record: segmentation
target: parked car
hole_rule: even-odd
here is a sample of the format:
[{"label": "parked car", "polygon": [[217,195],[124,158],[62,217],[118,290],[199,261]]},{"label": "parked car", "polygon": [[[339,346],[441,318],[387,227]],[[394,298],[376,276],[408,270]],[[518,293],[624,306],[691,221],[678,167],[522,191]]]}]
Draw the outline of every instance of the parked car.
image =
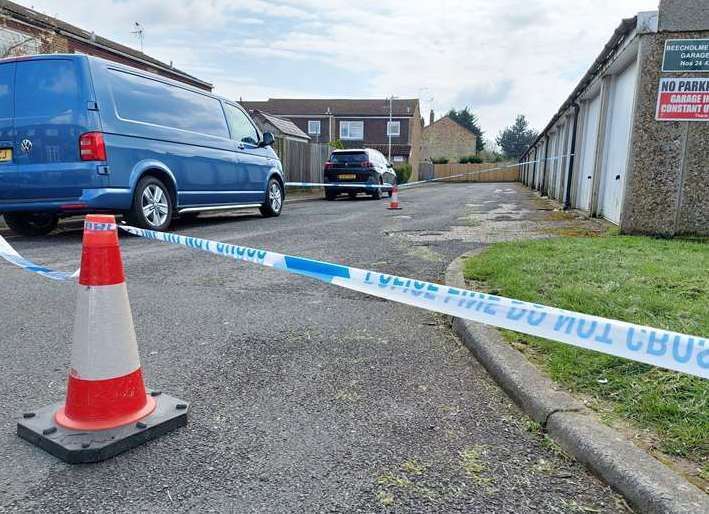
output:
[{"label": "parked car", "polygon": [[174,216],[211,210],[257,207],[264,216],[279,216],[285,196],[282,166],[272,147],[273,137],[269,132],[261,134],[248,115],[237,103],[153,74],[90,56],[73,55],[44,55],[0,60],[0,211],[11,229],[25,235],[46,234],[55,228],[60,217],[90,212],[124,213],[130,223],[154,230],[166,230]]},{"label": "parked car", "polygon": [[325,187],[326,200],[334,200],[340,193],[347,193],[352,199],[359,193],[367,193],[376,199],[380,199],[384,190],[391,196],[391,188],[367,187],[368,186],[390,186],[396,184],[396,174],[392,166],[380,152],[373,149],[365,148],[360,149],[334,150],[330,156],[329,160],[325,163],[324,174],[325,183],[341,184],[341,187],[335,186]]}]

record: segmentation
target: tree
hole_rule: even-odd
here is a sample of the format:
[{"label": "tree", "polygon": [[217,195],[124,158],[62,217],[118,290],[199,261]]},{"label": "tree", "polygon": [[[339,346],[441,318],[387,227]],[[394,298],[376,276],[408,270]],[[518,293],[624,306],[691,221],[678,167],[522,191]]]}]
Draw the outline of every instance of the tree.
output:
[{"label": "tree", "polygon": [[516,117],[515,123],[501,131],[496,139],[497,144],[501,147],[504,155],[509,158],[515,159],[519,159],[536,138],[538,134],[535,130],[529,128],[529,124],[524,115],[521,114]]},{"label": "tree", "polygon": [[483,136],[484,132],[480,129],[477,115],[471,112],[467,105],[464,109],[457,111],[455,109],[451,109],[448,113],[449,117],[461,125],[467,128],[476,135],[476,154],[484,149],[484,140]]}]

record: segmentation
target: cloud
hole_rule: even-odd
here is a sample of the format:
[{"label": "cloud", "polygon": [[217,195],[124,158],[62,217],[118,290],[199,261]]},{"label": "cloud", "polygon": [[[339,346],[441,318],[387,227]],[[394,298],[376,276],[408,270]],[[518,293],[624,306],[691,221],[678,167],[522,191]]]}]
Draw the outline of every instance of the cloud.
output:
[{"label": "cloud", "polygon": [[495,82],[491,82],[473,85],[462,88],[453,101],[456,105],[477,107],[498,105],[504,102],[509,96],[514,85],[513,79],[505,79]]},{"label": "cloud", "polygon": [[215,84],[218,90],[237,97],[299,96],[422,97],[422,112],[433,106],[438,113],[468,105],[476,112],[487,135],[493,136],[522,112],[537,129],[545,125],[604,46],[621,19],[643,10],[656,9],[657,0],[595,0],[591,2],[571,2],[560,0],[440,0],[434,4],[426,0],[244,0],[173,0],[168,10],[162,0],[74,0],[32,0],[36,8],[125,44],[136,45],[130,33],[134,21],[140,21],[146,29],[146,52]]}]

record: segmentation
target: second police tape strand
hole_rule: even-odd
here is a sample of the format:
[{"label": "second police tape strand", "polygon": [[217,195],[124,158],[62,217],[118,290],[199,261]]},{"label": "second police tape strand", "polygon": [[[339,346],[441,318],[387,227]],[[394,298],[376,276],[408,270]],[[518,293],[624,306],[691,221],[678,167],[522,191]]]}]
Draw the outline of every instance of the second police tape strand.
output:
[{"label": "second police tape strand", "polygon": [[[398,186],[399,190],[405,189],[414,186],[458,178],[479,173],[487,173],[491,171],[498,171],[525,165],[528,164],[534,164],[546,161],[553,161],[573,156],[575,154],[568,154],[566,155],[559,155],[552,157],[547,157],[533,161],[520,162],[503,166],[498,166],[494,168],[488,168],[452,175],[445,177],[431,178],[414,182],[407,182]],[[382,189],[386,191],[390,190],[392,186],[388,184],[366,184],[362,183],[356,184],[350,184],[346,182],[285,182],[286,187],[327,187],[367,189]]]},{"label": "second police tape strand", "polygon": [[[521,301],[504,297],[331,263],[215,241],[176,234],[159,232],[128,226],[118,225],[123,231],[151,240],[161,241],[238,260],[257,264],[316,279],[331,284],[405,304],[572,345],[709,379],[709,344],[703,338]],[[12,250],[16,256],[8,260],[16,265],[56,280],[67,280],[77,275],[52,271],[27,261]],[[87,223],[88,230],[114,230],[117,225]],[[0,255],[7,258],[7,250]]]},{"label": "second police tape strand", "polygon": [[[399,191],[413,186],[437,182],[471,175],[496,171],[512,168],[524,165],[537,163],[545,161],[553,161],[574,155],[572,154],[544,158],[539,160],[528,161],[502,166],[477,170],[449,176],[404,183],[398,186]],[[291,187],[309,187],[318,188],[327,187],[367,189],[379,189],[388,190],[392,189],[392,185],[388,184],[369,184],[361,183],[355,184],[343,182],[320,183],[302,182],[286,182],[284,186]]]}]

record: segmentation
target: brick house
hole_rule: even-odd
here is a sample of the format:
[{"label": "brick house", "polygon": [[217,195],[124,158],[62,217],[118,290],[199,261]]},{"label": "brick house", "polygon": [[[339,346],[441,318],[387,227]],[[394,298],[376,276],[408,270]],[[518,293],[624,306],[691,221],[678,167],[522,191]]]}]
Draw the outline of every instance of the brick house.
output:
[{"label": "brick house", "polygon": [[392,122],[389,124],[389,100],[385,99],[270,99],[266,101],[241,101],[242,105],[250,111],[257,110],[264,111],[290,120],[308,135],[314,143],[340,140],[346,148],[367,147],[377,149],[388,157],[389,149],[389,134],[391,134],[391,161],[395,165],[407,162],[412,165],[412,181],[417,175],[420,158],[422,124],[418,99],[395,99],[392,103]]},{"label": "brick house", "polygon": [[446,159],[452,163],[458,162],[460,158],[472,155],[476,153],[476,135],[467,128],[447,116],[434,121],[434,114],[431,110],[429,125],[423,128],[423,135],[422,158],[427,160],[434,159]]},{"label": "brick house", "polygon": [[96,56],[154,73],[211,92],[213,85],[188,74],[168,64],[162,62],[134,49],[114,42],[52,17],[43,14],[10,1],[0,0],[0,57],[5,57],[43,53],[81,53]]}]

